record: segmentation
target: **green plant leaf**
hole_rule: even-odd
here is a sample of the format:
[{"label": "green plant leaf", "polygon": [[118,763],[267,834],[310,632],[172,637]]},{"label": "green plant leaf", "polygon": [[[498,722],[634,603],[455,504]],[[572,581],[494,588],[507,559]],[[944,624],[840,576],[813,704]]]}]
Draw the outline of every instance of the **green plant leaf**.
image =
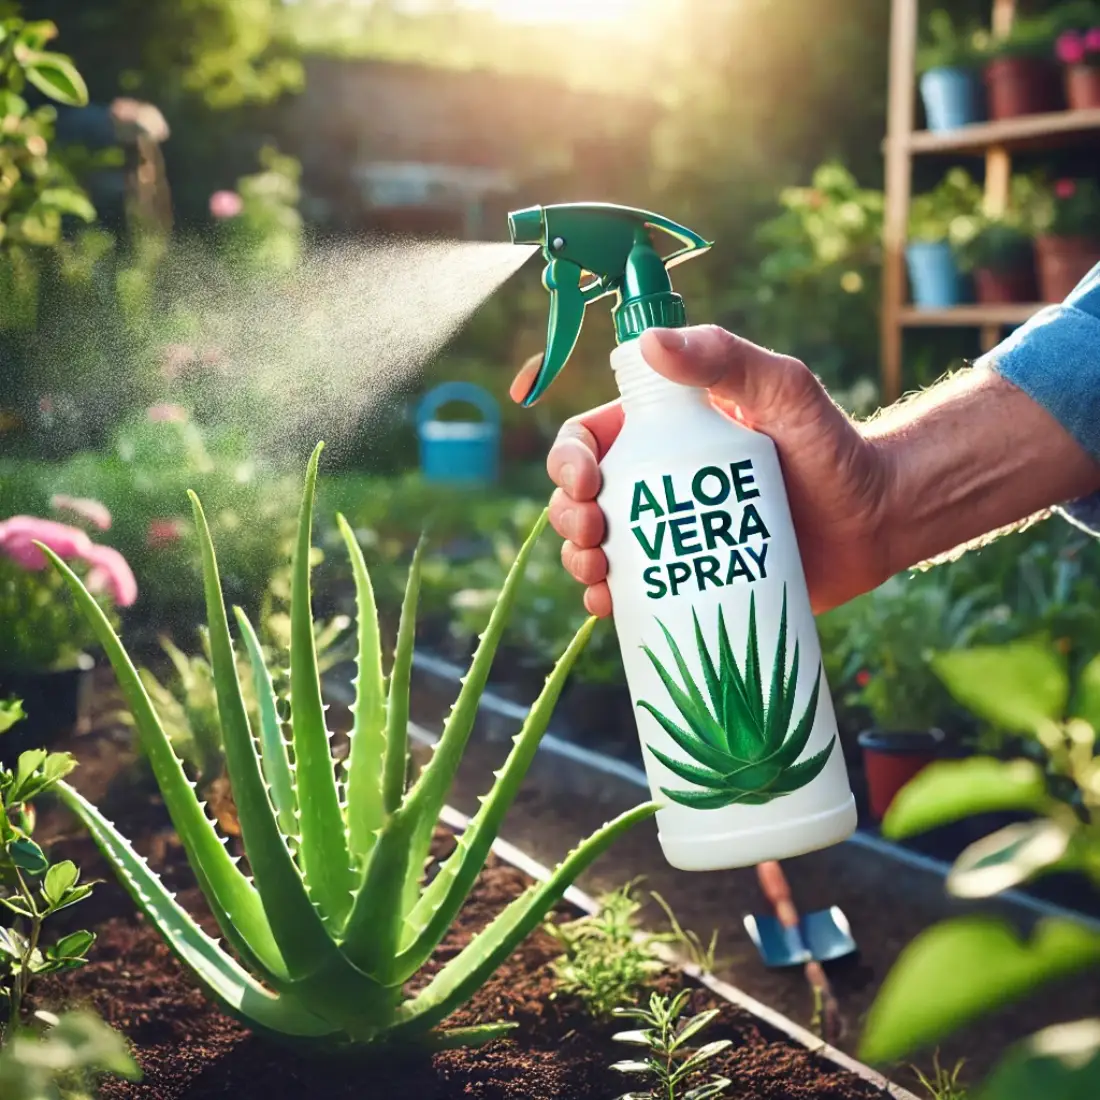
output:
[{"label": "green plant leaf", "polygon": [[[691,705],[691,713],[694,719],[693,725],[701,738],[716,749],[725,750],[725,736],[719,721],[711,714],[699,688],[675,640],[663,622],[656,620],[663,634],[679,673],[681,682]],[[703,659],[707,651],[701,633],[697,630],[697,638],[700,644],[700,658]],[[682,711],[686,717],[688,712]],[[705,659],[709,661],[709,654]]]},{"label": "green plant leaf", "polygon": [[82,107],[88,104],[88,92],[85,82],[70,59],[60,54],[50,52],[28,51],[24,61],[24,70],[27,80],[46,96],[68,106]]},{"label": "green plant leaf", "polygon": [[956,896],[967,898],[989,897],[1022,884],[1042,873],[1055,870],[1067,854],[1071,837],[1061,824],[1049,819],[1038,819],[1030,822],[1010,825],[972,844],[960,854],[948,875],[946,884],[949,891]]},{"label": "green plant leaf", "polygon": [[769,692],[766,714],[766,739],[769,745],[780,745],[788,733],[789,717],[784,717],[788,698],[793,699],[796,683],[788,691],[786,679],[787,605],[787,590],[784,585],[780,621],[773,664],[771,686]]},{"label": "green plant leaf", "polygon": [[892,839],[902,839],[976,814],[1003,811],[1042,811],[1049,802],[1042,770],[1032,762],[1024,760],[1002,761],[991,757],[975,756],[961,761],[937,761],[922,770],[898,793],[883,822],[883,834]]},{"label": "green plant leaf", "polygon": [[293,840],[298,840],[297,800],[293,775],[290,766],[287,746],[278,714],[276,695],[271,677],[265,665],[263,653],[256,633],[244,610],[235,606],[234,614],[248,654],[260,719],[261,760],[264,778],[268,784],[280,829],[284,835]]},{"label": "green plant leaf", "polygon": [[299,811],[300,855],[311,898],[327,919],[341,925],[350,908],[356,878],[347,844],[345,824],[338,795],[321,694],[311,608],[310,574],[312,515],[319,459],[323,444],[318,444],[308,463],[292,567],[290,680],[291,684],[291,716]]},{"label": "green plant leaf", "polygon": [[711,1081],[701,1086],[693,1088],[684,1094],[683,1100],[712,1100],[726,1090],[731,1085],[731,1080],[717,1076]]},{"label": "green plant leaf", "polygon": [[352,855],[364,863],[373,848],[377,831],[382,827],[384,816],[380,762],[385,758],[385,685],[382,660],[382,647],[376,600],[362,550],[349,524],[342,515],[337,515],[337,522],[351,562],[356,591],[358,644],[357,651],[356,697],[354,705],[347,777],[347,793],[349,845]]},{"label": "green plant leaf", "polygon": [[945,652],[933,657],[931,663],[933,670],[956,700],[982,718],[1011,732],[1034,733],[1047,721],[1057,721],[1063,717],[1069,699],[1069,680],[1064,660],[1044,642],[1032,640],[1000,645]]},{"label": "green plant leaf", "polygon": [[727,745],[732,755],[748,760],[757,759],[765,749],[764,714],[753,706],[752,697],[739,668],[730,641],[723,610],[720,606],[718,616],[719,665],[724,689],[724,703],[720,721],[725,731]]},{"label": "green plant leaf", "polygon": [[[725,732],[703,703],[679,685],[650,647],[643,645],[643,651],[649,659],[675,706],[687,724],[694,738],[698,740],[704,748],[728,761],[731,755],[725,746],[727,740]],[[658,623],[667,638],[674,657],[678,662],[683,660],[663,624]],[[646,708],[650,709],[647,703],[639,703]],[[698,696],[697,688],[694,694]]]},{"label": "green plant leaf", "polygon": [[978,1091],[973,1100],[1036,1100],[1043,1097],[1052,1100],[1093,1100],[1100,1095],[1100,1019],[1085,1019],[1073,1023],[1061,1024],[1042,1030],[1011,1049]]},{"label": "green plant leaf", "polygon": [[70,889],[75,886],[79,876],[78,868],[72,861],[66,860],[51,866],[44,876],[42,887],[43,893],[50,904],[55,905],[59,903]]},{"label": "green plant leaf", "polygon": [[1078,679],[1072,710],[1072,715],[1086,721],[1096,730],[1100,730],[1100,656],[1093,658],[1082,670]]},{"label": "green plant leaf", "polygon": [[38,196],[38,202],[60,213],[75,216],[86,222],[93,222],[96,218],[96,210],[86,195],[80,191],[73,188],[54,188],[45,188]]},{"label": "green plant leaf", "polygon": [[4,733],[18,722],[26,717],[21,700],[11,700],[6,702],[0,700],[0,734]]},{"label": "green plant leaf", "polygon": [[25,837],[18,837],[8,845],[8,854],[13,864],[22,871],[32,875],[40,875],[48,869],[49,863],[41,847],[32,839]]},{"label": "green plant leaf", "polygon": [[679,727],[669,718],[647,701],[639,701],[638,707],[653,716],[668,735],[681,749],[700,764],[711,769],[720,774],[724,774],[736,767],[745,766],[749,762],[732,757],[726,752],[715,749],[692,733]]},{"label": "green plant leaf", "polygon": [[83,959],[97,938],[93,932],[82,930],[68,934],[47,950],[49,955],[53,959]]},{"label": "green plant leaf", "polygon": [[988,916],[970,916],[939,923],[919,936],[905,949],[886,979],[870,1011],[860,1046],[860,1058],[871,1063],[891,1062],[937,1042],[967,1023],[1017,1000],[1046,983],[1100,964],[1100,935],[1074,923],[1055,919],[1039,920],[1030,939],[1022,940],[1008,923]]}]

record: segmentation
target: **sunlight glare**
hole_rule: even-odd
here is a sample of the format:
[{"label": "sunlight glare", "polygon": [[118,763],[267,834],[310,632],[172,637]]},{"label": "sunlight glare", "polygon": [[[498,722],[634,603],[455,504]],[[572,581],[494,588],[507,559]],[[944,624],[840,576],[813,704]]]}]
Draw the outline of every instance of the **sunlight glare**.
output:
[{"label": "sunlight glare", "polygon": [[641,15],[648,0],[465,0],[466,6],[489,10],[499,17],[513,21],[533,23],[546,22],[605,23]]}]

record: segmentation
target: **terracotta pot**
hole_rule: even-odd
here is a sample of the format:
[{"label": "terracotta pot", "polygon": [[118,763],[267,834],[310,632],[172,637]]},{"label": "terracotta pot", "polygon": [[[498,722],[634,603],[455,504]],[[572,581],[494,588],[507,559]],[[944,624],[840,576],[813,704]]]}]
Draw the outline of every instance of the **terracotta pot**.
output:
[{"label": "terracotta pot", "polygon": [[996,59],[987,65],[984,75],[988,96],[989,113],[992,120],[998,120],[1057,110],[1060,106],[1061,94],[1057,71],[1053,64],[1043,59],[1020,57]]},{"label": "terracotta pot", "polygon": [[33,748],[47,748],[58,739],[88,728],[93,684],[94,661],[88,654],[82,654],[76,667],[52,671],[0,670],[0,698],[15,697],[23,701],[26,718],[16,724],[0,737],[0,762],[10,765],[15,763],[20,753]]},{"label": "terracotta pot", "polygon": [[1004,304],[1033,302],[1037,299],[1036,279],[1034,267],[1030,265],[1007,270],[977,269],[974,273],[978,303],[983,304]]},{"label": "terracotta pot", "polygon": [[1100,261],[1100,240],[1076,237],[1039,236],[1035,240],[1041,297],[1046,302],[1062,302]]},{"label": "terracotta pot", "polygon": [[889,732],[869,729],[860,735],[859,742],[863,752],[864,767],[871,814],[877,822],[882,820],[898,792],[917,774],[941,755],[945,737],[941,730]]},{"label": "terracotta pot", "polygon": [[1073,110],[1083,110],[1100,108],[1100,67],[1088,65],[1071,65],[1064,68],[1064,76],[1066,97],[1069,108]]}]

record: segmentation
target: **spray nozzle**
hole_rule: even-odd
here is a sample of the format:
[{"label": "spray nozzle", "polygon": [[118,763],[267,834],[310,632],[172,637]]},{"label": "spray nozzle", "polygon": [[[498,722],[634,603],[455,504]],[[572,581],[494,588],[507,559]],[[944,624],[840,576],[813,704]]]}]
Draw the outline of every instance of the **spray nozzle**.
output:
[{"label": "spray nozzle", "polygon": [[[709,249],[712,244],[685,227],[650,212],[615,205],[595,203],[532,207],[508,215],[510,236],[514,244],[540,245],[548,262],[542,282],[552,296],[546,350],[530,391],[521,403],[528,407],[537,401],[565,365],[578,340],[587,305],[614,293],[617,299],[613,312],[618,343],[638,337],[647,327],[682,327],[687,321],[682,297],[673,291],[667,269]],[[682,247],[663,258],[653,240],[653,230],[660,230],[679,241]]]}]

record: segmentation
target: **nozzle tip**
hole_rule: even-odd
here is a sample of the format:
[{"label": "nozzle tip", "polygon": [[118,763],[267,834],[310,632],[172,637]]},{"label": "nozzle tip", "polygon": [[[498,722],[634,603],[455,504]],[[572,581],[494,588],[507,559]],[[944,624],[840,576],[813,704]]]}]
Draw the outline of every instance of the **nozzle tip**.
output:
[{"label": "nozzle tip", "polygon": [[545,235],[545,219],[542,207],[536,206],[513,212],[508,215],[509,232],[513,244],[524,245],[540,245],[544,243]]}]

